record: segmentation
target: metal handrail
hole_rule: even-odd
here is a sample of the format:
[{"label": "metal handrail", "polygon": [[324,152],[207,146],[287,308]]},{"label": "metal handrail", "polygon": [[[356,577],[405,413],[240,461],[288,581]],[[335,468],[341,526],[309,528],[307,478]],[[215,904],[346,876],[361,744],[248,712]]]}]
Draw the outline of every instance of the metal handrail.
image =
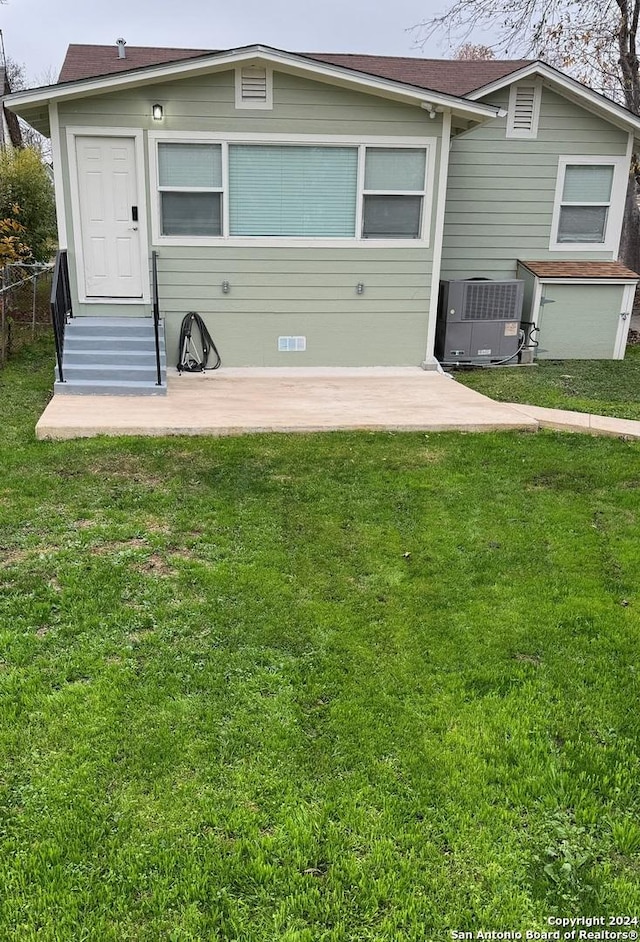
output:
[{"label": "metal handrail", "polygon": [[50,301],[52,322],[58,368],[59,381],[64,383],[63,367],[62,363],[63,359],[64,339],[67,317],[73,317],[70,287],[67,252],[66,250],[59,250],[56,256]]},{"label": "metal handrail", "polygon": [[152,250],[152,279],[153,301],[153,312],[157,378],[156,385],[161,387],[162,381],[161,362],[159,340],[159,324],[160,318],[158,288],[157,252]]}]

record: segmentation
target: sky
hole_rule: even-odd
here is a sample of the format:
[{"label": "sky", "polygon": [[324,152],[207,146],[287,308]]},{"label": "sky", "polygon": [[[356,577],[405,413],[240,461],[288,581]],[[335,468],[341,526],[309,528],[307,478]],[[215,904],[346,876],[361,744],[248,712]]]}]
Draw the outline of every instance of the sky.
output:
[{"label": "sky", "polygon": [[68,43],[112,44],[121,36],[131,45],[146,45],[203,48],[230,48],[257,43],[297,52],[355,52],[385,55],[447,57],[448,49],[432,40],[423,50],[416,46],[416,35],[410,28],[445,7],[446,0],[318,0],[310,4],[301,0],[246,0],[242,2],[205,0],[15,0],[6,0],[0,8],[0,22],[7,56],[24,66],[31,84],[43,84],[58,74]]}]

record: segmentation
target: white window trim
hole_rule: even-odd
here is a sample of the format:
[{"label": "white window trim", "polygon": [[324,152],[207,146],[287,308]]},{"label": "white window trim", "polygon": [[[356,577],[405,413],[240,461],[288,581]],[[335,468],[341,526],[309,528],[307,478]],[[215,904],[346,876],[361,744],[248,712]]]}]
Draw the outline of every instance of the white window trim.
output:
[{"label": "white window trim", "polygon": [[[506,131],[506,138],[525,139],[533,139],[537,138],[541,105],[542,91],[542,83],[536,80],[528,81],[526,80],[511,86],[508,109]],[[532,120],[532,126],[530,130],[519,129],[515,128],[515,114],[517,94],[518,88],[525,85],[534,87],[534,94]]]},{"label": "white window trim", "polygon": [[[153,243],[159,245],[190,246],[286,247],[335,248],[425,248],[429,247],[433,199],[436,138],[402,137],[361,137],[337,135],[331,136],[241,133],[226,134],[215,132],[174,132],[157,130],[148,132],[149,170],[151,194],[151,222]],[[228,175],[228,147],[237,143],[310,145],[308,146],[350,146],[359,147],[356,214],[356,229],[353,237],[333,238],[241,236],[229,236]],[[161,234],[161,227],[158,164],[158,145],[160,143],[220,143],[222,147],[223,197],[223,235],[218,237],[206,236],[169,236]],[[426,149],[425,188],[423,194],[423,207],[420,238],[416,239],[362,239],[362,224],[364,177],[364,156],[366,147],[410,147]]]},{"label": "white window trim", "polygon": [[[76,289],[79,303],[87,304],[134,305],[149,304],[151,300],[151,289],[149,266],[145,264],[145,255],[149,250],[149,241],[147,227],[147,188],[145,168],[143,133],[142,129],[119,127],[68,126],[66,130],[67,158],[71,183],[70,189],[71,213],[76,264]],[[135,298],[103,297],[87,296],[84,279],[84,250],[82,242],[81,216],[76,149],[76,138],[79,137],[88,136],[124,137],[133,139],[136,159],[136,173],[138,192],[138,202],[141,261],[142,296]]]},{"label": "white window trim", "polygon": [[[558,168],[550,237],[549,251],[562,252],[607,252],[617,254],[620,240],[627,186],[629,160],[627,156],[583,156],[563,155],[558,158]],[[604,241],[580,243],[558,242],[558,231],[566,168],[570,165],[611,165],[614,169],[611,196],[608,213]],[[586,202],[574,205],[603,205],[601,202],[590,204]]]},{"label": "white window trim", "polygon": [[258,68],[265,67],[266,83],[266,100],[262,102],[258,101],[247,101],[242,98],[242,71],[247,68],[254,67],[254,63],[246,62],[235,68],[235,108],[249,110],[273,110],[273,69],[259,64]]}]

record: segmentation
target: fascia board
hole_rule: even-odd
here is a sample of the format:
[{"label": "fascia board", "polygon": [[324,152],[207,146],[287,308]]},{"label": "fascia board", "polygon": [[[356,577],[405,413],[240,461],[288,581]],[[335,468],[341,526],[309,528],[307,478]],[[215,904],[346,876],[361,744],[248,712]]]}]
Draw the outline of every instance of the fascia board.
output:
[{"label": "fascia board", "polygon": [[467,118],[481,120],[496,117],[498,111],[497,107],[434,92],[338,66],[321,63],[304,57],[262,46],[253,46],[157,66],[146,67],[130,72],[104,76],[14,93],[5,99],[8,106],[19,114],[22,107],[68,100],[160,82],[168,79],[227,69],[245,61],[260,59],[273,66],[300,74],[312,75],[316,78],[411,103],[429,103]]}]

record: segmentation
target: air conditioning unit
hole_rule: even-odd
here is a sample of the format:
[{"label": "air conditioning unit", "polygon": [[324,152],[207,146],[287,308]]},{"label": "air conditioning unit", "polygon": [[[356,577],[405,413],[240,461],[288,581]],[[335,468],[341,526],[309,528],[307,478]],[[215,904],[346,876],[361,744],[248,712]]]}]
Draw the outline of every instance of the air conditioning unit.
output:
[{"label": "air conditioning unit", "polygon": [[520,323],[523,304],[524,282],[520,280],[461,279],[440,282],[435,354],[437,359],[444,364],[477,364],[497,362],[515,357],[520,345]]}]

